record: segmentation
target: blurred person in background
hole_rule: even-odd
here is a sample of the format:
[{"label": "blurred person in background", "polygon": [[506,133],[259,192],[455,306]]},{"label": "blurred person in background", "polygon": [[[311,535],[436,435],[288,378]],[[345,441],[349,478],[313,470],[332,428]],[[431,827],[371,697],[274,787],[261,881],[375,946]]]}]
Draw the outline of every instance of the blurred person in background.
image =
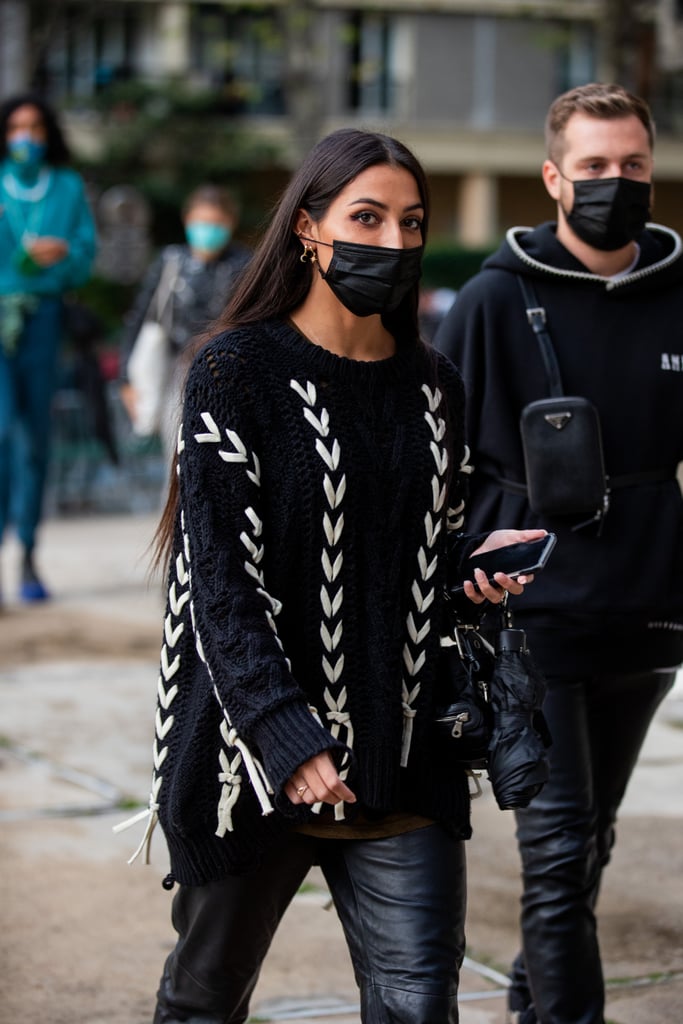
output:
[{"label": "blurred person in background", "polygon": [[[490,530],[502,524],[546,527],[559,535],[552,567],[515,605],[515,622],[524,629],[549,686],[543,710],[553,738],[550,781],[527,809],[516,811],[523,875],[521,926],[523,951],[513,965],[509,998],[510,1020],[525,1024],[604,1024],[604,986],[596,918],[597,892],[614,843],[617,813],[653,715],[674,681],[683,653],[683,504],[675,470],[683,457],[683,249],[680,237],[668,227],[648,223],[652,198],[654,128],[647,103],[618,86],[594,83],[568,91],[552,103],[546,121],[547,158],[542,167],[543,183],[557,206],[557,222],[511,229],[499,250],[464,287],[436,335],[435,344],[459,365],[467,387],[467,432],[473,464],[471,529]],[[608,501],[592,516],[543,516],[530,508],[519,423],[523,407],[549,395],[549,382],[536,335],[543,311],[566,395],[587,397],[598,410],[609,486]],[[519,278],[533,284],[536,295],[523,296]],[[559,419],[547,429],[561,430],[567,420]]]},{"label": "blurred person in background", "polygon": [[14,526],[23,549],[19,594],[24,602],[44,601],[50,594],[37,571],[34,556],[49,460],[51,404],[57,381],[59,355],[64,323],[63,293],[85,283],[90,274],[96,247],[95,228],[80,175],[67,166],[71,155],[54,111],[39,97],[28,93],[7,99],[0,107],[0,539],[11,522]]},{"label": "blurred person in background", "polygon": [[450,309],[457,296],[457,292],[453,289],[440,287],[442,288],[421,288],[418,312],[419,323],[422,336],[426,341],[432,341],[444,317]]},{"label": "blurred person in background", "polygon": [[[133,423],[142,435],[153,429],[160,434],[166,455],[170,458],[174,449],[184,364],[181,358],[192,339],[219,316],[231,294],[240,273],[250,258],[250,249],[233,239],[239,221],[239,210],[233,195],[224,187],[206,184],[193,191],[183,205],[182,214],[186,243],[166,246],[150,267],[126,321],[121,343],[121,399]],[[158,381],[160,414],[158,422],[143,425],[139,423],[141,391],[149,382],[142,381],[139,389],[129,380],[129,363],[144,320],[158,312],[168,335],[168,363],[162,371],[163,379]]]}]

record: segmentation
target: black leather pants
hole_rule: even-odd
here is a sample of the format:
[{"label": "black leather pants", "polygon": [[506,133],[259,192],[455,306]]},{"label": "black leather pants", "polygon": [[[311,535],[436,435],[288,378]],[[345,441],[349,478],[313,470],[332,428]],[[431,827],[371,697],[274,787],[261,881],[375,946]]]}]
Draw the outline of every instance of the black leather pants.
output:
[{"label": "black leather pants", "polygon": [[[177,945],[167,960],[160,985],[154,1024],[241,1024],[247,1019],[250,999],[264,959],[281,918],[312,864],[320,863],[345,933],[361,998],[361,1020],[366,1024],[458,1024],[457,987],[465,946],[464,932],[466,877],[464,845],[435,825],[390,838],[374,840],[319,840],[293,833],[256,872],[199,887],[180,887],[173,900],[173,923],[178,933]],[[292,950],[293,970],[299,952]]]},{"label": "black leather pants", "polygon": [[629,675],[601,675],[585,679],[549,679],[544,711],[553,738],[550,781],[527,809],[516,812],[517,833],[523,868],[523,888],[521,920],[523,949],[512,966],[509,1009],[520,1011],[519,1024],[604,1024],[604,987],[595,916],[595,907],[602,873],[614,843],[617,812],[649,726],[660,703],[675,681],[675,671],[663,671]]}]

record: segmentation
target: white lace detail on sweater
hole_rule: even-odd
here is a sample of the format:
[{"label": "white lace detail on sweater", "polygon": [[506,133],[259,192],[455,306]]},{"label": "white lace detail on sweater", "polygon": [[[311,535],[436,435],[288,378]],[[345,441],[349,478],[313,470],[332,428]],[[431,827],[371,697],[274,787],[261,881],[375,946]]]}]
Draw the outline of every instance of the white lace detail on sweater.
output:
[{"label": "white lace detail on sweater", "polygon": [[[144,850],[144,862],[149,863],[152,834],[158,822],[159,794],[163,781],[162,768],[169,752],[165,741],[174,724],[173,704],[178,692],[178,686],[173,681],[180,666],[180,655],[175,652],[176,645],[185,628],[180,618],[184,606],[190,599],[190,583],[187,559],[187,545],[179,552],[173,565],[173,574],[169,576],[168,609],[164,622],[164,633],[160,656],[160,672],[157,684],[157,705],[155,719],[155,735],[153,747],[153,773],[148,807],[124,822],[113,827],[115,832],[122,831],[147,817],[147,824],[142,840],[127,863],[132,864]],[[184,531],[184,517],[181,521]]]},{"label": "white lace detail on sweater", "polygon": [[431,480],[431,506],[424,518],[424,539],[417,552],[417,574],[411,587],[412,605],[406,617],[407,637],[403,647],[403,660],[402,701],[404,717],[401,756],[401,766],[407,766],[412,741],[413,721],[416,711],[414,706],[421,689],[420,674],[426,661],[425,642],[431,630],[430,610],[435,598],[435,588],[430,582],[437,568],[438,556],[433,552],[442,528],[447,487],[446,478],[448,463],[448,453],[444,441],[446,430],[445,419],[438,413],[443,394],[438,388],[431,389],[425,384],[421,389],[427,401],[427,410],[424,415],[431,434],[429,447],[434,465],[434,473]]},{"label": "white lace detail on sweater", "polygon": [[[456,531],[461,529],[464,523],[465,500],[463,499],[454,507],[448,506],[446,514],[446,523],[448,532]],[[473,467],[470,462],[470,450],[468,446],[465,446],[462,460],[459,469],[460,473],[470,475],[473,471]]]},{"label": "white lace detail on sweater", "polygon": [[[273,792],[262,766],[235,730],[215,684],[196,623],[191,591],[191,564],[190,541],[186,527],[184,511],[180,510],[183,548],[177,555],[168,594],[168,611],[164,624],[164,636],[161,650],[153,754],[154,767],[148,808],[113,828],[119,832],[147,817],[148,822],[143,839],[128,863],[132,863],[145,849],[145,862],[149,864],[149,853],[152,834],[158,821],[158,796],[163,780],[160,770],[168,754],[166,738],[174,724],[172,705],[178,691],[177,685],[170,683],[180,667],[180,655],[173,652],[185,625],[179,618],[184,606],[188,602],[196,649],[209,674],[215,695],[223,714],[220,730],[225,749],[219,752],[221,792],[218,805],[216,834],[220,837],[233,830],[232,811],[240,794],[242,782],[239,768],[244,764],[264,814],[272,813],[273,807],[268,796]],[[266,619],[281,649],[275,618],[282,606],[266,590],[260,564],[263,557],[263,545],[258,542],[262,532],[262,522],[252,507],[244,511],[247,525],[239,536],[245,551],[244,569],[258,583],[257,592],[267,600]],[[260,463],[255,453],[250,453],[236,432],[226,428],[227,446],[218,450],[218,455],[227,463],[247,465],[246,475],[256,486],[260,486]],[[200,415],[207,430],[194,436],[198,443],[220,444],[223,440],[221,432],[209,412]],[[177,450],[179,459],[185,447],[181,425],[178,436]]]},{"label": "white lace detail on sweater", "polygon": [[[341,579],[343,560],[342,538],[344,527],[343,502],[346,490],[346,477],[341,468],[341,450],[338,440],[331,436],[328,410],[318,403],[317,389],[310,380],[303,386],[295,380],[290,380],[290,386],[303,402],[303,415],[315,432],[315,449],[323,464],[322,487],[324,494],[323,533],[326,541],[321,554],[323,578],[320,593],[321,618],[320,633],[323,648],[322,667],[328,683],[324,690],[325,714],[330,732],[336,738],[345,730],[342,740],[350,749],[353,745],[353,724],[346,708],[348,692],[343,684],[344,655],[341,646],[343,631],[343,586]],[[335,819],[344,820],[344,804],[341,800],[335,807]],[[349,766],[340,769],[340,777],[345,780]],[[314,810],[319,811],[322,805],[316,804]]]},{"label": "white lace detail on sweater", "polygon": [[[232,724],[229,714],[223,703],[205,655],[199,631],[195,623],[193,606],[191,601],[192,618],[198,655],[205,665],[213,685],[214,693],[224,715],[220,730],[225,749],[220,749],[219,756],[221,792],[217,809],[217,822],[216,835],[220,837],[233,830],[232,811],[241,793],[242,779],[239,768],[244,765],[264,815],[274,811],[269,797],[273,792],[261,762],[253,755]],[[266,619],[281,650],[282,644],[277,632],[275,617],[281,611],[281,604],[266,591],[261,564],[265,550],[260,540],[263,525],[261,519],[251,506],[244,510],[246,525],[240,534],[240,541],[244,549],[245,559],[243,564],[246,572],[257,584],[257,592],[267,600]],[[228,464],[243,465],[248,478],[255,486],[260,487],[260,463],[255,453],[249,451],[236,431],[226,428],[225,433],[228,444],[218,450],[219,457]],[[199,443],[222,444],[223,438],[220,430],[208,411],[200,415],[207,429],[205,433],[195,434],[195,440]],[[185,533],[185,544],[189,549],[189,536]]]}]

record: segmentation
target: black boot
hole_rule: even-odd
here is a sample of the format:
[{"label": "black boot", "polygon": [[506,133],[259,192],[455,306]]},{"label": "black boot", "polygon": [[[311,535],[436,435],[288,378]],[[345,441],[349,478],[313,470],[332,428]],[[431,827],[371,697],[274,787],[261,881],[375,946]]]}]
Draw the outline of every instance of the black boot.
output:
[{"label": "black boot", "polygon": [[514,960],[509,974],[510,980],[510,985],[507,996],[507,1006],[506,1024],[537,1024],[537,1019],[528,984],[523,954],[520,952]]},{"label": "black boot", "polygon": [[21,579],[19,595],[22,601],[30,603],[47,600],[50,596],[35,569],[33,558],[33,550],[26,548],[24,554],[21,572]]},{"label": "black boot", "polygon": [[201,1012],[194,1013],[192,1010],[174,1009],[172,1000],[175,993],[167,962],[164,969],[159,990],[157,994],[157,1004],[152,1024],[224,1024],[226,1019],[224,1015],[214,1015],[210,1013],[205,1014]]}]

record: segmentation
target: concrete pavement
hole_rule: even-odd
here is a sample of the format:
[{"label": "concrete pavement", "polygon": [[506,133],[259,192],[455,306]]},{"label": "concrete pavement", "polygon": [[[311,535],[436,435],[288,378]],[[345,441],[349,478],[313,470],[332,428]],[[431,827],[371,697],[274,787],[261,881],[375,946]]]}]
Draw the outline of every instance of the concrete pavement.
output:
[{"label": "concrete pavement", "polygon": [[[168,895],[158,885],[167,868],[161,831],[155,832],[151,867],[124,863],[141,838],[140,826],[115,836],[111,828],[148,799],[156,676],[156,646],[161,627],[160,586],[148,583],[146,552],[156,520],[149,514],[48,520],[43,531],[40,562],[55,599],[43,608],[19,608],[10,602],[16,553],[9,543],[1,555],[7,607],[0,620],[0,883],[0,1024],[77,1024],[150,1024],[154,991],[163,958],[172,945]],[[622,810],[617,849],[600,898],[601,939],[609,988],[608,1017],[619,1024],[670,1024],[681,1019],[683,982],[683,685],[680,681],[663,707],[651,731]],[[468,848],[469,878],[468,958],[462,979],[461,1024],[503,1024],[505,970],[516,949],[519,871],[511,814],[498,811],[486,783],[484,795],[472,806],[475,836]],[[336,915],[328,911],[324,880],[314,871],[285,918],[259,983],[252,1011],[260,1020],[357,1021],[355,986]]]}]

